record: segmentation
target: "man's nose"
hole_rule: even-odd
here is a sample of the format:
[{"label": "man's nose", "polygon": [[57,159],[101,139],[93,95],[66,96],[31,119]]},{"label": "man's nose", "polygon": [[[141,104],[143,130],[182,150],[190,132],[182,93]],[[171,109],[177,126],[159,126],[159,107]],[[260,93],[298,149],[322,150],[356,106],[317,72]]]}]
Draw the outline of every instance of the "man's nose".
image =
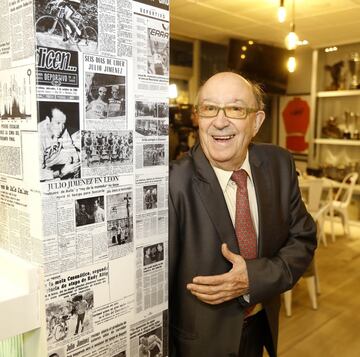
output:
[{"label": "man's nose", "polygon": [[215,127],[220,128],[221,128],[225,127],[229,125],[229,119],[226,117],[225,108],[219,108],[219,111],[216,117],[215,118],[213,123]]}]

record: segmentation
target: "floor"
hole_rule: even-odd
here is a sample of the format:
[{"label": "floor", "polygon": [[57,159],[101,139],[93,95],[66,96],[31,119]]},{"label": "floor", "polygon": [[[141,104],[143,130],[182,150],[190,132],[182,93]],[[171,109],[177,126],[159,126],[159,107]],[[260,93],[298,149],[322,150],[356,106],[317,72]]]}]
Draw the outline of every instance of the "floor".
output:
[{"label": "floor", "polygon": [[[295,287],[293,291],[292,316],[286,317],[283,307],[280,316],[280,330],[278,351],[280,357],[360,357],[360,351],[360,226],[351,226],[351,237],[347,238],[342,235],[341,224],[335,226],[336,241],[332,242],[328,234],[328,244],[327,248],[320,244],[316,254],[320,283],[321,292],[318,296],[318,310],[312,310],[305,281],[301,280]],[[324,229],[328,232],[330,227],[327,222]]]}]

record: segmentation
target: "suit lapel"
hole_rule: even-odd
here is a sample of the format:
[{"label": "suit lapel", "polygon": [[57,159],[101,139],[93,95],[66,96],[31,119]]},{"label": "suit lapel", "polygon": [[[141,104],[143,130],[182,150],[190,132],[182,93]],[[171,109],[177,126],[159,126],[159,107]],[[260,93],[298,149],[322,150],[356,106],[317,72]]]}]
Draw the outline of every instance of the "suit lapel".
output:
[{"label": "suit lapel", "polygon": [[258,209],[259,232],[258,245],[258,257],[265,256],[269,246],[272,240],[265,238],[270,236],[272,233],[267,231],[267,227],[272,227],[270,209],[272,201],[271,194],[273,185],[272,182],[273,178],[270,170],[267,170],[267,162],[261,158],[257,149],[256,145],[251,144],[249,148],[249,158],[253,180],[255,189]]},{"label": "suit lapel", "polygon": [[228,210],[222,190],[215,173],[213,169],[204,154],[199,144],[194,147],[192,151],[192,156],[193,156],[197,174],[194,178],[194,184],[198,192],[204,206],[219,236],[220,241],[227,244],[229,249],[234,253],[239,254],[239,249],[236,238],[235,232]]}]

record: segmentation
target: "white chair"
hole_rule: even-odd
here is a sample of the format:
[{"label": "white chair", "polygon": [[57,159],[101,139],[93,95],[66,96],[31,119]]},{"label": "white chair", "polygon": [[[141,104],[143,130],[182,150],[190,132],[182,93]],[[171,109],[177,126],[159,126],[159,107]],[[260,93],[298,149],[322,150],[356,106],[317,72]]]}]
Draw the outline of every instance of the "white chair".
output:
[{"label": "white chair", "polygon": [[[324,218],[330,206],[330,201],[323,205],[321,200],[323,189],[323,179],[318,178],[309,179],[308,190],[308,199],[306,205],[309,212],[312,216],[317,225],[317,234],[318,244],[322,240],[325,246],[327,246],[326,237],[323,230]],[[307,287],[312,307],[315,311],[318,307],[317,296],[320,292],[320,286],[315,257],[305,272],[303,276],[304,277]],[[292,289],[287,291],[283,294],[284,298],[286,316],[290,317],[292,314]]]},{"label": "white chair", "polygon": [[308,188],[308,199],[306,205],[308,211],[312,216],[317,225],[317,233],[318,243],[323,242],[324,246],[327,246],[327,241],[326,236],[324,233],[324,220],[326,215],[330,209],[331,201],[322,201],[322,197],[323,193],[324,183],[323,179],[319,178],[314,178],[309,181]]},{"label": "white chair", "polygon": [[[317,311],[318,305],[317,300],[317,296],[320,292],[319,290],[320,286],[319,284],[316,263],[314,258],[310,265],[304,274],[303,277],[305,280],[307,286],[308,292],[310,299],[312,308]],[[285,313],[287,317],[292,316],[292,289],[291,289],[283,293],[284,301]]]},{"label": "white chair", "polygon": [[[341,220],[343,227],[344,235],[349,237],[350,233],[348,213],[348,207],[351,201],[355,185],[359,175],[355,171],[345,176],[334,198],[331,202],[330,208],[328,212],[331,220],[331,224],[333,224],[334,213],[340,214]],[[332,238],[335,240],[335,237]]]}]

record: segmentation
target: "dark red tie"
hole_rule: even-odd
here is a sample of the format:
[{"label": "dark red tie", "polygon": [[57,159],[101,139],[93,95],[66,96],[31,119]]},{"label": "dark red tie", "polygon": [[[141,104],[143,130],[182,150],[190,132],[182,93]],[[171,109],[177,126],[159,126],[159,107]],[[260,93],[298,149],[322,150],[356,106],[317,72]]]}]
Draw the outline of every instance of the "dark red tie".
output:
[{"label": "dark red tie", "polygon": [[233,172],[231,179],[237,184],[236,199],[235,229],[241,255],[246,259],[255,259],[257,256],[257,241],[256,232],[252,221],[250,209],[249,202],[247,187],[247,174],[245,170],[241,169]]}]

